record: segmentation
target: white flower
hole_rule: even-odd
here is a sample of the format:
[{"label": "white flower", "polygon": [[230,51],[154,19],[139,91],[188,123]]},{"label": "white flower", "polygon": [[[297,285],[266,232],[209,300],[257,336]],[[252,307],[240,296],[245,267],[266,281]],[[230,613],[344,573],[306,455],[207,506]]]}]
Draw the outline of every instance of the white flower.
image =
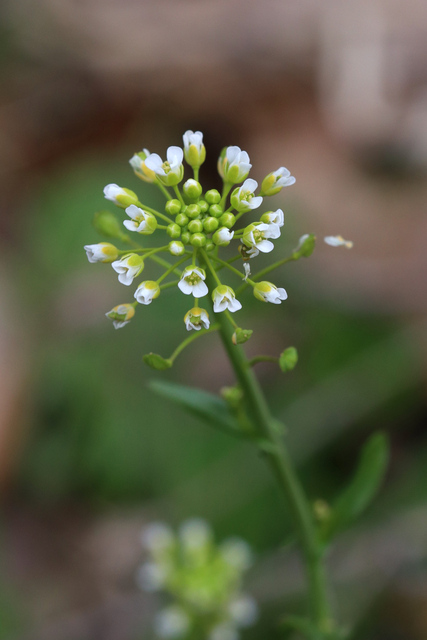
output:
[{"label": "white flower", "polygon": [[185,547],[194,549],[206,546],[210,541],[212,537],[212,532],[210,527],[207,522],[200,518],[194,518],[184,522],[179,529],[180,538]]},{"label": "white flower", "polygon": [[253,555],[250,546],[245,540],[236,537],[232,537],[224,541],[220,547],[221,554],[227,564],[242,572],[246,571],[253,563]]},{"label": "white flower", "polygon": [[151,551],[151,552],[162,551],[171,547],[174,543],[175,538],[172,529],[166,524],[162,522],[154,522],[143,529],[141,536],[141,541],[144,547]]},{"label": "white flower", "polygon": [[113,320],[113,325],[116,330],[123,327],[130,322],[130,321],[135,314],[135,310],[132,304],[123,304],[114,307],[113,309],[105,314],[107,317]]},{"label": "white flower", "polygon": [[175,186],[182,180],[184,169],[182,162],[183,162],[183,151],[180,147],[172,146],[167,149],[167,160],[164,162],[158,154],[150,154],[145,161],[146,166],[153,171],[166,186]]},{"label": "white flower", "polygon": [[293,185],[296,181],[295,177],[291,176],[289,170],[284,167],[280,167],[279,169],[267,175],[264,179],[261,186],[261,191],[264,195],[271,196],[277,194],[282,188]]},{"label": "white flower", "polygon": [[202,328],[208,329],[210,325],[209,316],[206,310],[202,309],[198,307],[194,307],[185,314],[184,319],[187,331],[194,330],[198,331]]},{"label": "white flower", "polygon": [[143,257],[134,254],[130,254],[112,263],[113,269],[119,274],[118,279],[121,283],[128,286],[132,284],[134,278],[138,276],[142,271],[144,267]]},{"label": "white flower", "polygon": [[83,247],[86,252],[89,263],[104,262],[113,262],[118,256],[118,252],[117,248],[113,244],[103,242],[98,244],[86,245]]},{"label": "white flower", "polygon": [[190,295],[191,293],[194,297],[199,298],[204,297],[208,292],[208,288],[204,281],[206,278],[206,273],[201,267],[186,267],[182,273],[181,278],[178,284],[179,289],[185,294]]},{"label": "white flower", "polygon": [[288,296],[286,290],[283,288],[278,288],[273,284],[267,281],[261,281],[263,282],[256,283],[253,290],[254,296],[258,299],[265,302],[269,302],[275,304],[281,304],[281,301],[286,300]]},{"label": "white flower", "polygon": [[160,288],[157,282],[153,281],[145,281],[140,284],[135,292],[134,296],[139,303],[146,305],[151,304],[152,300],[158,297],[160,293]]},{"label": "white flower", "polygon": [[145,161],[150,154],[149,149],[143,149],[143,151],[139,153],[133,155],[129,162],[135,174],[144,181],[150,183],[154,183],[156,180],[156,174],[150,169],[146,166]]},{"label": "white flower", "polygon": [[154,628],[156,632],[161,638],[172,639],[183,637],[188,631],[190,627],[190,618],[183,608],[177,605],[172,605],[162,610],[155,616],[154,623]]},{"label": "white flower", "polygon": [[[260,251],[263,253],[270,253],[274,248],[274,244],[267,239],[268,238],[277,239],[280,235],[280,228],[274,224],[260,223],[252,224],[245,228],[243,235],[243,243],[248,247],[252,249],[256,249],[257,253],[253,253],[252,257],[258,253]],[[247,254],[251,255],[250,250]]]},{"label": "white flower", "polygon": [[185,159],[191,167],[198,167],[205,161],[206,151],[203,142],[203,133],[199,131],[194,132],[189,130],[183,134],[184,151]]},{"label": "white flower", "polygon": [[247,278],[251,275],[251,271],[250,266],[248,262],[244,262],[243,265],[245,273],[244,280],[247,281]]},{"label": "white flower", "polygon": [[241,309],[242,307],[241,303],[236,299],[235,294],[232,288],[228,286],[224,285],[219,285],[213,290],[212,297],[214,304],[213,308],[215,313],[221,312],[227,309],[232,312],[235,312]]},{"label": "white flower", "polygon": [[237,631],[234,626],[229,623],[221,623],[212,629],[209,635],[208,640],[239,640],[239,635]]},{"label": "white flower", "polygon": [[126,188],[122,188],[113,183],[106,186],[103,191],[105,198],[111,201],[118,206],[124,208],[131,204],[135,204],[138,200],[136,194],[132,191]]},{"label": "white flower", "polygon": [[229,613],[234,623],[239,627],[250,627],[255,623],[258,617],[258,607],[256,602],[253,598],[243,595],[233,600],[229,603]]},{"label": "white flower", "polygon": [[329,245],[335,247],[340,246],[344,246],[349,249],[350,249],[354,246],[352,241],[346,241],[342,236],[338,235],[336,236],[328,236],[324,238],[324,242]]},{"label": "white flower", "polygon": [[166,567],[155,562],[146,562],[137,570],[136,579],[137,585],[142,589],[149,592],[153,592],[161,589],[165,584],[168,573]]},{"label": "white flower", "polygon": [[218,161],[218,171],[221,177],[227,182],[234,184],[242,182],[247,176],[252,166],[247,152],[243,151],[238,146],[230,146],[222,151]]},{"label": "white flower", "polygon": [[124,220],[123,225],[130,231],[137,232],[146,235],[152,234],[157,227],[157,221],[154,215],[146,212],[142,209],[133,204],[126,208],[125,212],[132,220]]},{"label": "white flower", "polygon": [[234,235],[234,231],[230,231],[227,227],[222,227],[216,231],[212,236],[212,240],[216,245],[221,246],[227,246],[230,242]]},{"label": "white flower", "polygon": [[261,222],[268,224],[274,224],[278,227],[282,227],[284,224],[284,215],[283,210],[279,209],[274,212],[270,212],[264,213],[261,217]]},{"label": "white flower", "polygon": [[240,188],[235,189],[232,194],[230,200],[233,207],[238,211],[243,213],[257,208],[262,204],[263,198],[260,196],[254,196],[254,193],[258,186],[258,183],[252,179],[247,179]]}]

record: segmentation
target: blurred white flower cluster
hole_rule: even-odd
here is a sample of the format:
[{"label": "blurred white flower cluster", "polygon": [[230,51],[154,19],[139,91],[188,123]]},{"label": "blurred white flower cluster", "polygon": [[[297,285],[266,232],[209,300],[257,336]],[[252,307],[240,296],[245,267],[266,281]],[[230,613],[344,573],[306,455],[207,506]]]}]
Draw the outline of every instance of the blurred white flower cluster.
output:
[{"label": "blurred white flower cluster", "polygon": [[150,558],[139,568],[137,579],[139,586],[146,591],[162,591],[173,601],[156,615],[154,625],[156,634],[161,638],[175,640],[191,637],[203,640],[238,640],[240,630],[254,624],[258,616],[258,608],[253,598],[241,592],[242,578],[252,563],[252,553],[248,544],[240,538],[229,538],[219,545],[215,544],[210,526],[202,519],[191,519],[183,523],[176,535],[167,524],[153,523],[143,531],[142,543]]}]

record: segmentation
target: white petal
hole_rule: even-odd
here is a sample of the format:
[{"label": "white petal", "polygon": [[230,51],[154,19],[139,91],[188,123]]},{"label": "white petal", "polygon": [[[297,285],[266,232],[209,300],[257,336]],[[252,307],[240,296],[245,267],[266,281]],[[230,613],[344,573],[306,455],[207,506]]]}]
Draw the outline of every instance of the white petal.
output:
[{"label": "white petal", "polygon": [[125,212],[128,216],[134,220],[138,217],[145,214],[145,212],[140,208],[133,204],[128,206],[125,210]]},{"label": "white petal", "polygon": [[276,239],[280,237],[281,233],[280,228],[277,224],[273,223],[268,224],[268,229],[264,234],[266,238],[269,238]]},{"label": "white petal", "polygon": [[[262,240],[262,241],[256,244],[256,248],[263,253],[267,253],[271,252],[274,248],[274,244],[271,241],[267,240]],[[252,255],[256,255],[258,254],[254,254]]]},{"label": "white petal", "polygon": [[178,283],[178,287],[184,294],[189,295],[193,293],[193,288],[185,279],[181,279]]},{"label": "white petal", "polygon": [[132,220],[124,220],[123,223],[124,226],[129,230],[134,232],[138,230],[138,225]]},{"label": "white petal", "polygon": [[242,307],[241,303],[236,299],[235,298],[231,298],[228,305],[229,310],[234,313],[235,312],[241,309]]},{"label": "white petal", "polygon": [[146,158],[145,163],[146,166],[157,174],[162,175],[166,175],[162,167],[163,162],[160,156],[159,155],[154,153],[155,154],[151,154]]},{"label": "white petal", "polygon": [[251,210],[258,208],[262,204],[263,200],[263,197],[259,196],[255,196],[257,197],[253,197],[249,202],[248,200],[248,204]]},{"label": "white petal", "polygon": [[200,281],[193,286],[192,293],[194,297],[199,298],[204,297],[208,292],[208,288],[204,281]]},{"label": "white petal", "polygon": [[183,158],[183,151],[180,147],[172,146],[167,149],[167,158],[172,170],[182,164]]}]

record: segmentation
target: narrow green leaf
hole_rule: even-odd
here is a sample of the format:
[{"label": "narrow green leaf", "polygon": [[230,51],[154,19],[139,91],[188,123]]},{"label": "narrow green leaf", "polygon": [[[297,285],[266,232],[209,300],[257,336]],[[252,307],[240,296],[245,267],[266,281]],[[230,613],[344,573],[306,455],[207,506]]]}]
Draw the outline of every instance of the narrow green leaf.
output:
[{"label": "narrow green leaf", "polygon": [[143,356],[143,360],[145,364],[146,364],[152,368],[158,370],[165,370],[171,368],[173,364],[171,359],[166,359],[159,355],[154,353],[150,353]]},{"label": "narrow green leaf", "polygon": [[321,529],[321,538],[324,542],[328,542],[334,534],[350,525],[371,503],[379,488],[387,468],[389,457],[389,443],[386,435],[379,432],[372,435],[363,447],[355,473],[351,482],[338,498],[332,507],[330,517],[325,520]]},{"label": "narrow green leaf", "polygon": [[205,422],[218,429],[239,437],[245,438],[246,434],[241,431],[238,424],[231,414],[226,402],[218,396],[209,392],[195,388],[188,387],[165,381],[152,381],[149,385],[152,390],[161,395],[168,398]]}]

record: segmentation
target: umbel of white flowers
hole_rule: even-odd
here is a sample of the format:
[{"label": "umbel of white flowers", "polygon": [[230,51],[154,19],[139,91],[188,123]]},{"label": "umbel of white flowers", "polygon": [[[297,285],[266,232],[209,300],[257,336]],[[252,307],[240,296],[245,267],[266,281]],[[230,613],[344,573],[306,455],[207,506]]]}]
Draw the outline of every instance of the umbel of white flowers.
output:
[{"label": "umbel of white flowers", "polygon": [[203,520],[196,518],[184,522],[176,533],[165,523],[152,523],[142,532],[142,542],[147,558],[137,572],[137,582],[142,589],[152,592],[164,592],[172,601],[156,615],[154,622],[155,631],[160,638],[178,640],[191,636],[195,629],[203,629],[203,636],[211,640],[238,640],[240,629],[254,625],[258,616],[258,608],[254,598],[242,592],[243,576],[252,564],[252,552],[247,543],[240,538],[229,538],[217,546],[210,526]]},{"label": "umbel of white flowers", "polygon": [[[146,149],[134,154],[129,162],[134,174],[143,181],[161,190],[165,198],[164,211],[159,211],[141,203],[136,192],[113,183],[105,186],[104,197],[125,212],[122,226],[113,213],[106,211],[97,212],[94,224],[98,231],[111,240],[115,239],[127,244],[128,248],[120,249],[110,242],[86,245],[85,249],[89,262],[111,263],[120,283],[129,288],[149,265],[162,266],[164,270],[160,277],[138,281],[134,291],[134,301],[119,304],[106,314],[117,329],[125,326],[133,316],[138,304],[148,306],[166,289],[177,287],[182,294],[193,297],[192,303],[184,318],[184,326],[189,331],[209,330],[210,319],[208,310],[199,306],[199,299],[211,295],[213,314],[225,313],[235,328],[236,324],[231,315],[242,309],[242,304],[230,282],[224,281],[224,274],[238,279],[239,292],[250,286],[256,299],[277,305],[288,298],[285,289],[253,275],[249,262],[261,254],[272,253],[284,225],[284,213],[279,207],[259,215],[258,210],[267,198],[294,184],[296,180],[284,166],[270,173],[263,179],[259,193],[257,181],[248,177],[251,167],[249,155],[235,145],[222,150],[216,166],[224,184],[221,193],[215,189],[204,189],[199,179],[199,171],[206,158],[206,152],[201,131],[186,131],[183,136],[183,147],[172,146],[167,149],[165,161],[161,156]],[[310,255],[314,247],[314,236],[307,235],[302,237],[290,260]],[[329,245],[350,247],[352,243],[338,236],[324,238]],[[157,246],[145,244],[144,237],[154,235],[160,239]],[[185,180],[184,159],[193,175]],[[225,247],[228,255],[219,257]],[[241,268],[237,268],[236,260],[241,260]],[[284,261],[279,260],[272,268]]]}]

